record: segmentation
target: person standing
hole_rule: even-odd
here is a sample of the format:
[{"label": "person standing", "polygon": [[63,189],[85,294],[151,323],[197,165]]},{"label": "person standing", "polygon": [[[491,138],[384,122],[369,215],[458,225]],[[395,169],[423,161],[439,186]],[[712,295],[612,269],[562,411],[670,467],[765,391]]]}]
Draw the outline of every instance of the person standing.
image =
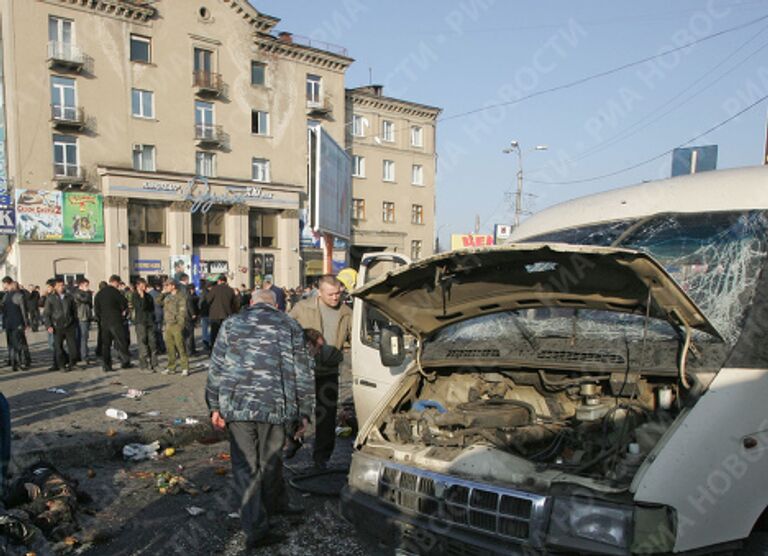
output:
[{"label": "person standing", "polygon": [[206,299],[209,304],[210,340],[212,348],[215,344],[218,332],[224,321],[230,316],[238,312],[239,308],[239,300],[235,292],[227,283],[227,277],[224,275],[220,275],[217,281],[217,285],[212,287],[206,295]]},{"label": "person standing", "polygon": [[186,313],[186,320],[183,332],[184,336],[185,346],[188,355],[192,356],[196,355],[196,347],[194,335],[195,324],[198,317],[198,298],[195,291],[194,285],[190,284],[189,274],[183,273],[180,280],[179,293],[185,297],[187,310]]},{"label": "person standing", "polygon": [[166,353],[166,349],[163,336],[163,325],[164,317],[162,304],[158,302],[158,299],[161,294],[161,286],[159,282],[155,282],[149,290],[149,294],[153,299],[155,310],[155,323],[154,327],[157,350],[158,355]]},{"label": "person standing", "polygon": [[14,372],[25,366],[25,362],[32,363],[25,360],[25,350],[26,342],[25,331],[29,326],[29,318],[27,310],[27,301],[19,289],[17,284],[11,277],[7,276],[2,279],[4,294],[2,302],[3,327],[5,328],[10,366]]},{"label": "person standing", "polygon": [[[59,278],[55,280],[54,294],[47,295],[44,310],[44,322],[48,332],[54,335],[55,353],[59,359],[56,366],[62,368],[66,372],[71,371],[75,363],[77,354],[76,335],[77,320],[75,299],[66,290],[66,285],[63,279]],[[66,340],[67,361],[64,361],[64,344]]]},{"label": "person standing", "polygon": [[158,365],[157,350],[155,336],[155,303],[148,291],[146,279],[140,278],[135,281],[135,291],[131,293],[132,298],[130,304],[133,308],[133,314],[132,319],[134,323],[139,354],[139,372],[147,374],[155,373]]},{"label": "person standing", "polygon": [[200,318],[201,328],[201,338],[205,351],[210,355],[212,348],[210,340],[209,304],[206,298],[209,289],[207,281],[203,281],[201,285],[201,293],[198,300],[198,313]]},{"label": "person standing", "polygon": [[97,293],[94,299],[94,313],[99,325],[99,332],[101,343],[102,368],[104,372],[112,372],[111,348],[114,340],[123,369],[131,368],[130,355],[128,349],[128,340],[125,336],[124,323],[128,310],[128,302],[123,292],[118,289],[121,281],[119,276],[113,274],[109,279],[109,283]]},{"label": "person standing", "polygon": [[316,409],[315,439],[313,457],[316,467],[321,470],[326,468],[335,447],[335,431],[339,384],[339,364],[343,359],[342,348],[350,337],[352,314],[352,310],[341,302],[341,292],[342,284],[333,274],[320,277],[318,284],[318,295],[301,301],[295,305],[289,314],[299,322],[304,329],[313,329],[321,332],[327,346],[340,353],[328,353],[327,347],[322,361],[315,360],[315,381],[317,402]]},{"label": "person standing", "polygon": [[40,290],[39,286],[30,286],[30,291],[27,306],[27,310],[30,326],[33,332],[37,332],[40,325],[40,312],[39,308],[40,304]]},{"label": "person standing", "polygon": [[309,356],[306,350],[303,331],[298,323],[277,309],[274,294],[266,290],[257,290],[252,294],[251,305],[245,310],[229,319],[222,325],[212,353],[206,387],[206,399],[214,428],[228,432],[234,482],[240,501],[240,519],[248,549],[275,544],[283,538],[269,532],[269,516],[279,513],[297,513],[302,511],[290,505],[282,474],[282,451],[286,438],[286,427],[301,422],[294,435],[303,436],[313,404],[313,387]]},{"label": "person standing", "polygon": [[176,282],[170,279],[165,281],[163,293],[158,298],[158,302],[162,304],[164,313],[165,341],[168,358],[167,368],[161,372],[165,375],[176,373],[177,354],[180,361],[183,376],[189,376],[189,360],[184,343],[183,332],[186,321],[186,298],[180,293]]},{"label": "person standing", "polygon": [[277,301],[277,306],[280,311],[285,312],[286,310],[286,296],[284,291],[280,288],[275,285],[271,276],[266,276],[262,286],[263,289],[271,291],[274,293]]},{"label": "person standing", "polygon": [[[57,351],[57,348],[53,333],[49,331],[47,333],[47,341],[48,347],[52,355],[52,366],[48,368],[48,371],[55,371],[60,370],[58,364],[60,357]],[[56,279],[48,279],[46,283],[44,292],[40,299],[40,309],[44,311],[45,304],[49,296],[55,295],[55,287]]]},{"label": "person standing", "polygon": [[76,304],[76,312],[78,321],[79,337],[79,350],[81,361],[85,364],[89,364],[93,361],[90,355],[88,346],[90,326],[93,319],[93,294],[89,288],[89,280],[83,278],[78,281],[78,286],[74,293],[74,297]]}]

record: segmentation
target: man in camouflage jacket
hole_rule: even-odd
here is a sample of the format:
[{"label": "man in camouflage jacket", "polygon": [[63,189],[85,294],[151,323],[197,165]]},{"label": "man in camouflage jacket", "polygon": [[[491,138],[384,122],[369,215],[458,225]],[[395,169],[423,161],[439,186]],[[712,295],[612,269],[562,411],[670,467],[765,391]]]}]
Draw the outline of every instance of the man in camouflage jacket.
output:
[{"label": "man in camouflage jacket", "polygon": [[168,279],[164,284],[163,293],[157,298],[157,302],[161,304],[163,308],[165,329],[164,339],[166,346],[168,358],[167,368],[161,372],[166,375],[176,373],[176,366],[177,352],[181,365],[183,377],[189,375],[189,359],[184,342],[183,333],[187,317],[186,298],[179,292],[177,282]]},{"label": "man in camouflage jacket", "polygon": [[[278,310],[274,294],[267,290],[255,290],[249,309],[227,319],[222,326],[212,353],[206,389],[206,398],[214,428],[228,430],[235,486],[241,499],[240,518],[249,548],[280,542],[280,537],[269,533],[268,514],[292,512],[282,478],[282,449],[285,442],[287,426],[313,413],[314,383],[302,328],[296,321]],[[297,434],[303,434],[304,424]]]}]

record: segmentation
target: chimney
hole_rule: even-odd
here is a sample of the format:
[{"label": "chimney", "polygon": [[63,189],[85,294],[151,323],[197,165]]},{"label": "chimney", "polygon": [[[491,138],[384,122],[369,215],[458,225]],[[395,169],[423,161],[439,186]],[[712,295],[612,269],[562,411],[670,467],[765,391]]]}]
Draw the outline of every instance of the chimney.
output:
[{"label": "chimney", "polygon": [[292,33],[283,31],[278,34],[278,39],[282,42],[287,43],[291,43],[293,42]]}]

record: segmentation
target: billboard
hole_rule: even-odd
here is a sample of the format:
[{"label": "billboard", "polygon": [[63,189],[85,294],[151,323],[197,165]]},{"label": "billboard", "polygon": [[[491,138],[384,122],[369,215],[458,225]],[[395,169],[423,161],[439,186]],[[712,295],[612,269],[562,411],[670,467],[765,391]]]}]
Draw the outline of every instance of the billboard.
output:
[{"label": "billboard", "polygon": [[16,209],[17,215],[16,230],[20,241],[58,241],[63,239],[62,224],[62,193],[58,191],[44,190],[20,189],[16,191]]},{"label": "billboard", "polygon": [[103,200],[100,194],[84,192],[68,192],[63,194],[63,240],[77,242],[104,242]]},{"label": "billboard", "polygon": [[16,233],[15,211],[13,202],[10,195],[2,194],[4,195],[0,195],[0,234],[7,235],[12,235]]},{"label": "billboard", "polygon": [[190,255],[180,254],[182,255],[173,255],[169,258],[170,278],[178,282],[180,279],[182,274],[187,274],[191,278],[193,273],[191,257]]},{"label": "billboard", "polygon": [[453,250],[490,246],[494,245],[494,239],[492,235],[488,234],[451,234],[451,247]]},{"label": "billboard", "polygon": [[512,225],[504,224],[496,224],[494,227],[494,238],[495,244],[499,244],[511,237],[512,229]]},{"label": "billboard", "polygon": [[326,131],[318,126],[309,128],[310,170],[309,168],[310,182],[309,202],[310,206],[310,221],[313,229],[322,233],[327,233],[340,238],[349,239],[351,235],[351,214],[352,194],[351,157],[333,139]]},{"label": "billboard", "polygon": [[718,145],[710,145],[708,146],[702,146],[686,148],[677,148],[673,150],[671,176],[673,177],[707,171],[711,171],[717,169]]}]

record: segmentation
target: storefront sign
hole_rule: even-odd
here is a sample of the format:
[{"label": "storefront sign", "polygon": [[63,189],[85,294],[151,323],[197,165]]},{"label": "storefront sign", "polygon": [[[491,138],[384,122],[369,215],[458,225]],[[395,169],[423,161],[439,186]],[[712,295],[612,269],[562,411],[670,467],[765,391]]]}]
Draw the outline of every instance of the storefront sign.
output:
[{"label": "storefront sign", "polygon": [[480,247],[490,246],[494,245],[494,239],[492,235],[482,234],[451,234],[451,245],[452,249],[462,249]]},{"label": "storefront sign", "polygon": [[157,274],[162,274],[163,269],[162,266],[162,262],[163,261],[159,260],[138,259],[133,261],[133,268],[134,274],[140,273]]},{"label": "storefront sign", "polygon": [[63,195],[63,240],[78,242],[104,242],[104,229],[102,196],[98,194],[82,192],[68,192]]},{"label": "storefront sign", "polygon": [[10,195],[0,195],[0,234],[16,234],[15,212],[14,205]]},{"label": "storefront sign", "polygon": [[211,275],[216,275],[227,274],[229,271],[228,261],[222,260],[216,261],[207,261],[207,273]]},{"label": "storefront sign", "polygon": [[61,191],[18,189],[16,193],[17,230],[18,238],[23,241],[56,241],[62,239],[62,195]]},{"label": "storefront sign", "polygon": [[494,235],[495,243],[498,244],[505,240],[510,239],[512,231],[512,226],[507,224],[496,224],[494,227]]},{"label": "storefront sign", "polygon": [[226,195],[220,195],[214,194],[207,178],[197,178],[190,181],[184,189],[182,193],[182,199],[192,203],[191,213],[199,212],[205,214],[215,205],[245,205],[249,200],[258,199],[273,199],[275,194],[263,191],[261,188],[254,187],[248,188],[244,193],[233,193],[233,189],[229,188]]},{"label": "storefront sign", "polygon": [[182,189],[182,185],[177,183],[167,182],[161,182],[145,181],[142,185],[142,189],[152,191],[161,191],[176,192]]}]

